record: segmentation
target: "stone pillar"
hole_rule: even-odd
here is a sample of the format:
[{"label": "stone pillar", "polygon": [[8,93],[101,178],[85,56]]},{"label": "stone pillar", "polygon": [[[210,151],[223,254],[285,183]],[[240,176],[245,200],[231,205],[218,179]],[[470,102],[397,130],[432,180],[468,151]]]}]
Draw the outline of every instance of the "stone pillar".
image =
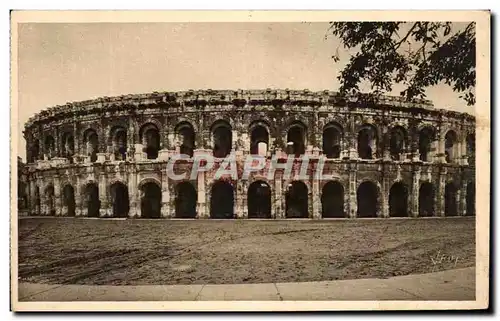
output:
[{"label": "stone pillar", "polygon": [[196,218],[207,218],[209,217],[209,213],[207,210],[206,192],[205,183],[205,172],[202,171],[197,173],[197,204],[196,208],[197,216]]},{"label": "stone pillar", "polygon": [[439,175],[439,185],[436,192],[435,197],[436,211],[435,216],[442,217],[446,216],[445,215],[445,185],[446,173],[444,172],[440,172]]},{"label": "stone pillar", "polygon": [[128,188],[129,194],[130,200],[129,198],[130,203],[129,216],[131,218],[140,217],[140,199],[138,199],[137,173],[136,170],[135,165],[131,165],[130,167],[130,171],[128,173]]},{"label": "stone pillar", "polygon": [[380,211],[377,215],[377,216],[382,218],[386,218],[390,217],[388,199],[389,201],[388,193],[389,193],[386,180],[383,175],[381,180],[380,195]]},{"label": "stone pillar", "polygon": [[240,219],[243,218],[247,218],[248,216],[247,208],[243,207],[244,202],[243,197],[245,189],[245,184],[243,180],[236,180],[234,183],[234,201],[235,199],[234,206],[234,211],[235,217]]},{"label": "stone pillar", "polygon": [[347,195],[346,202],[348,205],[348,217],[351,218],[356,218],[357,216],[357,174],[355,166],[357,165],[353,164],[349,164],[354,167],[350,168],[349,169],[349,182],[348,191]]},{"label": "stone pillar", "polygon": [[419,206],[419,192],[421,171],[420,166],[416,166],[413,171],[412,180],[411,195],[409,195],[410,199],[410,209],[408,215],[412,217],[418,217],[419,211],[418,212]]},{"label": "stone pillar", "polygon": [[458,216],[462,216],[463,215],[462,211],[462,186],[458,185],[456,193],[455,198],[457,213]]},{"label": "stone pillar", "polygon": [[[54,196],[55,216],[59,216],[63,215],[62,206],[63,202],[62,201],[61,188],[59,175],[55,175],[53,179],[54,179]],[[65,215],[67,215],[67,209],[66,207],[66,211]]]},{"label": "stone pillar", "polygon": [[29,186],[30,190],[29,197],[29,205],[30,215],[39,215],[39,209],[36,203],[36,182],[34,177],[31,177],[29,181]]},{"label": "stone pillar", "polygon": [[439,133],[438,138],[438,143],[437,141],[438,148],[436,160],[436,162],[440,163],[444,163],[446,162],[445,151],[445,144],[444,135],[441,133]]},{"label": "stone pillar", "polygon": [[104,173],[100,173],[98,182],[100,206],[99,213],[100,218],[101,217],[105,217],[109,216],[110,213],[108,203],[108,198],[107,187],[106,180],[107,182],[106,176]]},{"label": "stone pillar", "polygon": [[322,217],[322,206],[320,196],[319,184],[319,180],[313,177],[312,178],[311,180],[312,184],[312,193],[311,197],[312,205],[312,218],[315,219],[321,219]]},{"label": "stone pillar", "polygon": [[275,173],[274,180],[274,188],[275,192],[274,195],[275,197],[273,201],[274,216],[272,216],[276,219],[281,219],[286,217],[285,212],[285,194],[283,190],[284,186],[282,185],[283,183],[281,170],[280,172],[276,171]]},{"label": "stone pillar", "polygon": [[161,203],[161,214],[162,218],[170,218],[173,216],[171,212],[171,205],[169,184],[166,166],[163,167],[161,173],[161,190],[162,194]]},{"label": "stone pillar", "polygon": [[461,183],[461,190],[459,200],[460,206],[458,207],[458,211],[459,211],[458,215],[462,216],[466,216],[467,212],[467,180],[463,179]]},{"label": "stone pillar", "polygon": [[82,216],[82,193],[83,193],[79,175],[76,176],[75,196],[75,216]]}]

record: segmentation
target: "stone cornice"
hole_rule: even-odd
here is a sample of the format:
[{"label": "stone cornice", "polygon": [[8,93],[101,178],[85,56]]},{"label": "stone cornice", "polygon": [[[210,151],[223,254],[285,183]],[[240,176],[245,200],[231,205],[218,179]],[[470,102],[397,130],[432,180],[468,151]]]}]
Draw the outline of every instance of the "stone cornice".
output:
[{"label": "stone cornice", "polygon": [[284,106],[289,105],[315,107],[329,105],[378,108],[416,109],[420,112],[436,113],[451,117],[461,117],[474,121],[474,116],[463,113],[441,109],[435,109],[430,100],[417,100],[409,102],[398,96],[381,96],[374,100],[372,96],[362,94],[357,96],[341,97],[338,92],[328,91],[290,90],[286,89],[282,90],[211,90],[194,90],[174,92],[155,92],[143,94],[136,94],[108,97],[102,97],[95,99],[77,102],[73,102],[48,108],[30,118],[25,124],[25,128],[30,128],[38,123],[63,118],[77,117],[81,115],[102,112],[112,108],[133,111],[134,109],[158,106],[168,109],[169,107],[176,108],[184,106],[189,108],[202,109],[206,106],[227,106],[231,105],[241,108],[246,106],[265,105],[270,106],[274,109],[279,110]]}]

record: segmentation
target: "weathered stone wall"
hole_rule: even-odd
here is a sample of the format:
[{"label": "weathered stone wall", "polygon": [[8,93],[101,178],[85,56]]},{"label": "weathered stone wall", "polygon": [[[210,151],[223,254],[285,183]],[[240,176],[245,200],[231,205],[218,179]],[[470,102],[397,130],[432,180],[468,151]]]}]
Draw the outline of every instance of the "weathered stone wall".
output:
[{"label": "weathered stone wall", "polygon": [[[256,125],[266,129],[268,136],[268,164],[272,155],[287,152],[287,134],[294,125],[304,131],[304,153],[312,158],[310,166],[315,166],[318,158],[325,157],[323,151],[324,129],[332,124],[340,132],[338,157],[328,159],[324,171],[332,174],[343,187],[344,217],[357,217],[357,190],[364,181],[372,182],[377,190],[376,217],[389,217],[389,200],[391,187],[397,182],[403,183],[408,192],[408,216],[417,217],[419,213],[419,190],[423,182],[430,182],[434,189],[434,216],[445,216],[444,192],[446,184],[452,182],[457,189],[455,195],[459,215],[465,215],[467,186],[475,181],[474,156],[471,143],[475,140],[475,119],[470,115],[433,108],[426,102],[408,104],[396,98],[384,97],[375,104],[364,101],[342,99],[330,92],[266,91],[191,91],[179,93],[164,93],[108,98],[59,106],[36,115],[25,126],[29,174],[27,174],[29,212],[34,215],[56,215],[68,215],[62,190],[69,184],[74,191],[76,217],[88,215],[86,188],[91,183],[98,185],[100,205],[99,217],[113,216],[111,186],[119,181],[128,187],[130,209],[128,217],[141,217],[141,187],[150,181],[161,188],[161,216],[165,218],[175,217],[176,181],[167,178],[167,162],[170,156],[181,153],[182,138],[178,129],[187,123],[194,132],[194,153],[211,153],[215,143],[214,132],[220,123],[231,131],[232,150],[240,162],[250,152],[251,132]],[[267,182],[271,191],[271,217],[284,219],[286,204],[285,195],[288,187],[294,179],[286,180],[281,178],[282,173],[279,169],[272,180],[256,172],[247,180],[231,181],[234,192],[234,211],[236,218],[248,217],[247,199],[249,185],[255,181]],[[195,180],[190,181],[197,193],[196,212],[198,218],[210,218],[211,187],[214,182],[214,170],[198,174]],[[322,218],[321,195],[326,182],[312,179],[304,181],[308,192],[308,214],[310,218]],[[370,149],[373,154],[370,159],[360,159],[358,144],[360,133],[365,127],[371,130]],[[150,128],[158,133],[158,155],[156,159],[147,159],[145,148],[148,143],[145,133]],[[433,133],[427,160],[423,161],[419,152],[420,134],[428,127]],[[127,133],[126,159],[119,159],[115,134],[120,127]],[[391,155],[391,138],[396,127],[402,132],[404,139],[396,160]],[[91,155],[92,147],[88,138],[91,131],[97,134],[95,161]],[[453,137],[451,148],[447,142],[447,137]],[[178,170],[192,165],[178,164]]]}]

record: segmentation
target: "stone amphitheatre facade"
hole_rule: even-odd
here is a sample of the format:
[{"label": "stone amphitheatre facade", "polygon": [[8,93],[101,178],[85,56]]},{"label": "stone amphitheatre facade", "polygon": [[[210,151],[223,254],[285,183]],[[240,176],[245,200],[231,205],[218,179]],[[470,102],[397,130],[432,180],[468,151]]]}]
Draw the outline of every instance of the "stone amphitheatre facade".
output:
[{"label": "stone amphitheatre facade", "polygon": [[[436,108],[428,101],[406,102],[397,97],[384,96],[377,99],[343,98],[334,92],[325,91],[319,92],[283,90],[249,90],[221,91],[195,91],[155,93],[102,98],[53,107],[34,116],[25,125],[24,136],[27,146],[27,162],[20,170],[20,211],[26,215],[149,218],[282,218],[295,217],[317,219],[323,218],[456,216],[475,215],[475,119],[472,115]],[[273,157],[286,160],[287,155],[307,155],[309,161],[306,170],[312,172],[322,160],[324,164],[323,171],[331,174],[331,179],[318,180],[312,175],[306,179],[298,179],[296,163],[290,177],[285,177],[283,169],[277,169],[272,177],[265,175],[264,170],[251,173],[248,179],[213,178],[218,164],[228,154],[235,155],[238,172],[246,155],[257,154],[265,159],[267,169]],[[216,159],[214,168],[183,180],[173,180],[167,174],[167,161],[177,154],[187,154],[190,158],[175,162],[175,172],[189,171],[198,155],[213,155]]]}]

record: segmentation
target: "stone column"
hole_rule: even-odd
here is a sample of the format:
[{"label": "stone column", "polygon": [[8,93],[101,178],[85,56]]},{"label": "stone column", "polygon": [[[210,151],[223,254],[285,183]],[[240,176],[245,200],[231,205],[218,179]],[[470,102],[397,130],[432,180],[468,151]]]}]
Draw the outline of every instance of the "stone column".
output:
[{"label": "stone column", "polygon": [[166,166],[163,167],[161,171],[161,190],[162,194],[161,203],[161,214],[162,218],[170,218],[172,217],[171,208],[171,204],[169,184]]},{"label": "stone column", "polygon": [[30,190],[29,197],[29,205],[30,215],[39,215],[39,209],[37,208],[36,201],[36,182],[34,177],[31,177],[29,181],[29,186]]},{"label": "stone column", "polygon": [[421,170],[420,166],[415,166],[414,169],[412,177],[412,183],[410,199],[410,207],[409,216],[417,218],[419,214],[418,208],[419,210],[419,193]]},{"label": "stone column", "polygon": [[445,144],[444,135],[440,132],[438,136],[438,143],[437,141],[438,148],[436,160],[436,162],[443,163],[447,162],[446,161],[445,152]]},{"label": "stone column", "polygon": [[285,193],[283,190],[284,186],[283,185],[282,174],[281,169],[280,171],[276,171],[273,180],[274,178],[274,191],[275,189],[274,196],[273,204],[272,208],[274,209],[274,214],[273,218],[278,219],[282,219],[286,217],[285,212]]},{"label": "stone column", "polygon": [[131,218],[140,217],[140,200],[138,200],[137,174],[136,170],[135,165],[130,165],[130,169],[128,173],[128,189],[130,198],[130,202],[129,217]]},{"label": "stone column", "polygon": [[234,211],[235,217],[239,219],[248,217],[248,213],[245,213],[245,209],[243,207],[243,196],[245,188],[245,183],[241,180],[236,180],[234,183]]},{"label": "stone column", "polygon": [[467,180],[463,179],[462,182],[460,195],[459,200],[460,205],[458,208],[459,212],[458,215],[462,216],[466,216],[467,212]]},{"label": "stone column", "polygon": [[444,172],[440,172],[439,175],[439,185],[436,192],[435,197],[436,212],[435,215],[441,217],[445,216],[445,183],[446,173]]},{"label": "stone column", "polygon": [[196,208],[197,216],[196,218],[207,218],[209,217],[209,213],[207,210],[206,187],[205,189],[205,172],[201,171],[202,172],[198,172],[197,179],[197,204]]},{"label": "stone column", "polygon": [[349,178],[347,195],[346,200],[348,211],[348,217],[351,218],[356,218],[357,216],[357,174],[355,166],[357,166],[355,164],[351,164],[349,165],[354,167],[350,168],[349,169]]},{"label": "stone column", "polygon": [[457,214],[458,216],[462,216],[463,215],[462,202],[462,186],[458,186],[457,191],[455,196],[455,200],[456,204]]},{"label": "stone column", "polygon": [[312,217],[314,219],[321,219],[322,217],[322,206],[320,196],[319,184],[319,180],[313,177],[312,178],[311,180],[312,184],[312,193],[311,197],[312,203],[312,210],[313,208]]},{"label": "stone column", "polygon": [[109,216],[108,195],[107,191],[106,176],[104,173],[100,173],[98,181],[100,182],[98,183],[99,189],[99,197],[100,203],[99,216],[101,217],[105,217]]},{"label": "stone column", "polygon": [[80,178],[78,174],[76,177],[75,196],[75,216],[81,216],[83,215],[82,210],[82,188]]},{"label": "stone column", "polygon": [[381,180],[380,201],[380,212],[377,216],[382,218],[386,218],[390,217],[388,199],[389,201],[388,193],[389,193],[386,180],[383,176]]},{"label": "stone column", "polygon": [[77,123],[75,122],[74,121],[73,128],[73,132],[74,150],[74,155],[79,155],[81,154],[80,149],[80,143],[79,145],[80,140]]},{"label": "stone column", "polygon": [[[54,178],[54,196],[55,216],[59,216],[63,215],[62,207],[63,202],[62,201],[61,188],[59,175],[55,175]],[[67,209],[66,207],[66,212],[64,215],[67,215]]]}]

